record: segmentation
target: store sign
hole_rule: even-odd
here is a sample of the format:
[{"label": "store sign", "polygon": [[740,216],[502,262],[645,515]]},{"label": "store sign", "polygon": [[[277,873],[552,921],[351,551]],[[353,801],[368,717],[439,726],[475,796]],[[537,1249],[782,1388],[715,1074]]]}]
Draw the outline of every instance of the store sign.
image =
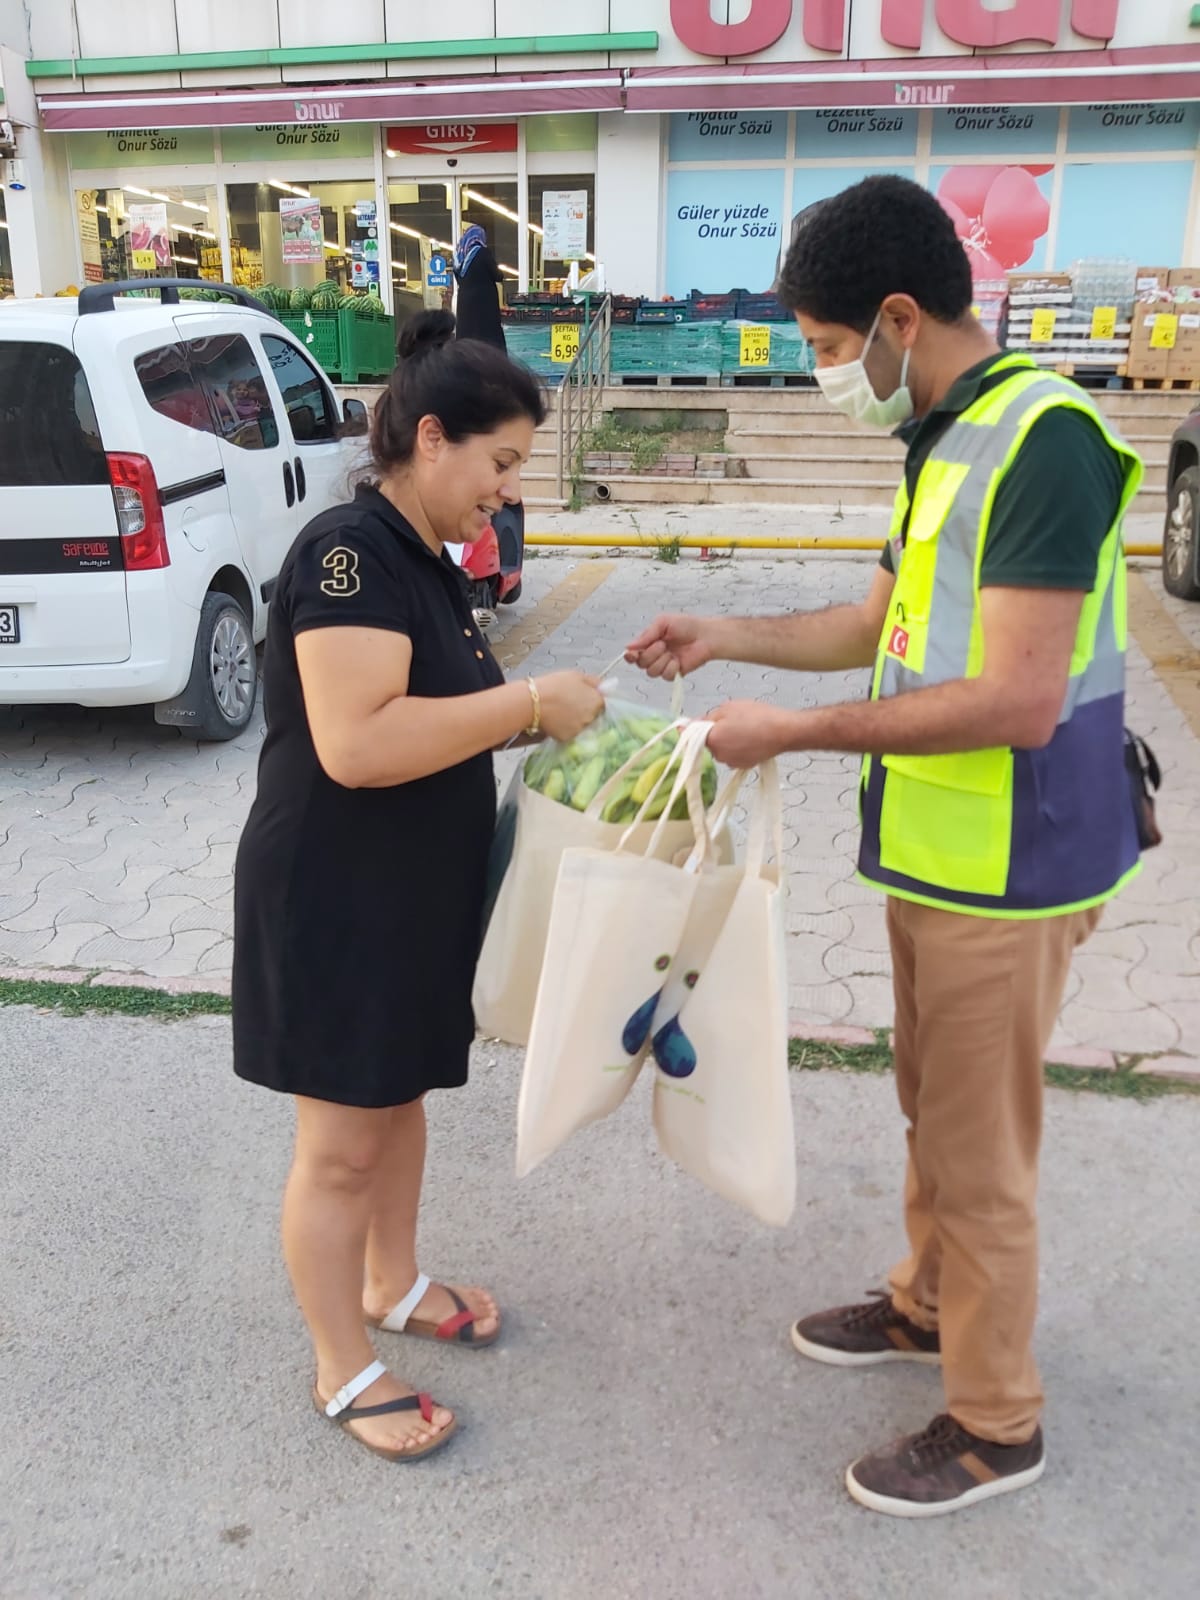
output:
[{"label": "store sign", "polygon": [[69,150],[72,167],[76,170],[211,163],[213,159],[213,138],[210,129],[166,128],[117,129],[100,133],[73,134],[69,138]]},{"label": "store sign", "polygon": [[481,122],[431,123],[387,128],[386,147],[389,155],[410,154],[435,154],[450,155],[485,152],[515,152],[517,148],[517,122]]},{"label": "store sign", "polygon": [[103,281],[103,271],[98,216],[96,212],[96,192],[91,189],[77,193],[77,215],[85,282],[89,283]]},{"label": "store sign", "polygon": [[171,263],[170,238],[166,204],[162,203],[129,204],[126,211],[129,228],[129,241],[132,268],[136,271],[153,272],[157,270],[166,271]]},{"label": "store sign", "polygon": [[[699,54],[721,57],[755,55],[776,45],[793,25],[794,12],[799,12],[803,41],[813,48],[839,55],[844,54],[850,10],[849,0],[750,0],[746,16],[734,23],[713,20],[711,0],[670,0],[671,27],[681,43]],[[1060,44],[1064,8],[1061,0],[1014,0],[1001,10],[993,0],[935,0],[933,9],[937,25],[950,40],[965,47],[987,49],[1015,43]],[[877,0],[882,37],[893,46],[920,50],[926,41],[926,0]],[[1081,37],[1107,43],[1115,36],[1121,0],[1070,0],[1069,29]]]},{"label": "store sign", "polygon": [[335,124],[317,122],[304,125],[270,124],[224,129],[222,133],[222,159],[228,163],[284,158],[326,159],[336,157],[370,157],[373,150],[373,129],[365,124]]},{"label": "store sign", "polygon": [[671,161],[751,160],[781,158],[786,154],[787,113],[721,111],[692,111],[671,117],[669,155]]},{"label": "store sign", "polygon": [[297,198],[280,198],[279,207],[282,236],[282,260],[288,264],[312,264],[324,260],[324,235],[320,199],[311,197]]},{"label": "store sign", "polygon": [[586,190],[557,191],[546,190],[542,196],[543,259],[570,262],[583,260],[587,253],[588,197]]}]

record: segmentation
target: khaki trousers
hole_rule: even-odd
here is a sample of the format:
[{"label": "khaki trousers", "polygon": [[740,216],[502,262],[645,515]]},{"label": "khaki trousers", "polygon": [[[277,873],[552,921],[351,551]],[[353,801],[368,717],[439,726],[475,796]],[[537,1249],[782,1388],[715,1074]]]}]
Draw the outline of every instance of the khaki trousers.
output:
[{"label": "khaki trousers", "polygon": [[947,1410],[971,1433],[1002,1444],[1025,1442],[1036,1428],[1044,1398],[1032,1352],[1038,1281],[1036,1195],[1042,1122],[1044,1053],[1056,1021],[1073,952],[1095,929],[1102,907],[1043,919],[1011,920],[949,912],[889,897],[887,911],[895,996],[895,1067],[899,1102],[909,1124],[905,1216],[911,1254],[889,1274],[896,1307],[918,1325],[939,1329]]}]

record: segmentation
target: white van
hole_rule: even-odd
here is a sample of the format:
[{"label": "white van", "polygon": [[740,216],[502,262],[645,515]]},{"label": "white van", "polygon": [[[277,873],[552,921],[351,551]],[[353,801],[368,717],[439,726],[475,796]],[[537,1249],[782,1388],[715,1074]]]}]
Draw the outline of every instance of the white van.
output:
[{"label": "white van", "polygon": [[[270,598],[281,563],[302,525],[349,494],[349,474],[359,457],[368,417],[360,401],[339,406],[329,380],[288,330],[245,291],[220,285],[233,304],[179,300],[186,281],[164,279],[88,286],[79,297],[0,304],[0,704],[61,703],[102,706],[154,703],[158,721],[187,727],[200,739],[236,737],[253,714],[257,680],[255,645],[264,635]],[[127,297],[134,288],[158,290],[161,300]]]}]

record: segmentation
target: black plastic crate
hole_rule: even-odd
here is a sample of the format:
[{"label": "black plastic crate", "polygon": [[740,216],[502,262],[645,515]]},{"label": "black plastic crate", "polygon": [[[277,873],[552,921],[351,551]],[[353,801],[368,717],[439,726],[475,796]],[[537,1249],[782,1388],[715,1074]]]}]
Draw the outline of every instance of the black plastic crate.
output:
[{"label": "black plastic crate", "polygon": [[757,323],[784,322],[790,320],[790,315],[773,293],[757,294],[743,292],[738,295],[735,319]]},{"label": "black plastic crate", "polygon": [[691,320],[698,321],[732,320],[737,314],[736,307],[739,295],[746,291],[736,290],[720,293],[708,293],[695,290],[690,291],[689,300],[691,311]]},{"label": "black plastic crate", "polygon": [[691,320],[691,307],[688,301],[657,301],[643,300],[638,306],[635,319],[637,323],[661,324],[687,322]]}]

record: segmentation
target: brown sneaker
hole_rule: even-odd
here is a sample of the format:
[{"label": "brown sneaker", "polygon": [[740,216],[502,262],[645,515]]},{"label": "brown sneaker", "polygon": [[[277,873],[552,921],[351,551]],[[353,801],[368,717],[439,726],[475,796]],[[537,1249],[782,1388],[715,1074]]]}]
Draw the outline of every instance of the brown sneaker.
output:
[{"label": "brown sneaker", "polygon": [[888,1447],[860,1458],[847,1469],[845,1481],[851,1497],[867,1508],[890,1515],[913,1518],[943,1515],[987,1498],[1029,1486],[1041,1477],[1045,1464],[1043,1438],[1040,1426],[1028,1442],[1015,1445],[1000,1445],[971,1434],[947,1414],[938,1415],[923,1432],[901,1438]]},{"label": "brown sneaker", "polygon": [[895,1310],[891,1296],[883,1291],[870,1291],[875,1298],[864,1304],[837,1307],[799,1320],[791,1330],[792,1342],[797,1350],[815,1360],[839,1366],[866,1366],[892,1361],[905,1361],[937,1365],[941,1360],[938,1332],[924,1330]]}]

